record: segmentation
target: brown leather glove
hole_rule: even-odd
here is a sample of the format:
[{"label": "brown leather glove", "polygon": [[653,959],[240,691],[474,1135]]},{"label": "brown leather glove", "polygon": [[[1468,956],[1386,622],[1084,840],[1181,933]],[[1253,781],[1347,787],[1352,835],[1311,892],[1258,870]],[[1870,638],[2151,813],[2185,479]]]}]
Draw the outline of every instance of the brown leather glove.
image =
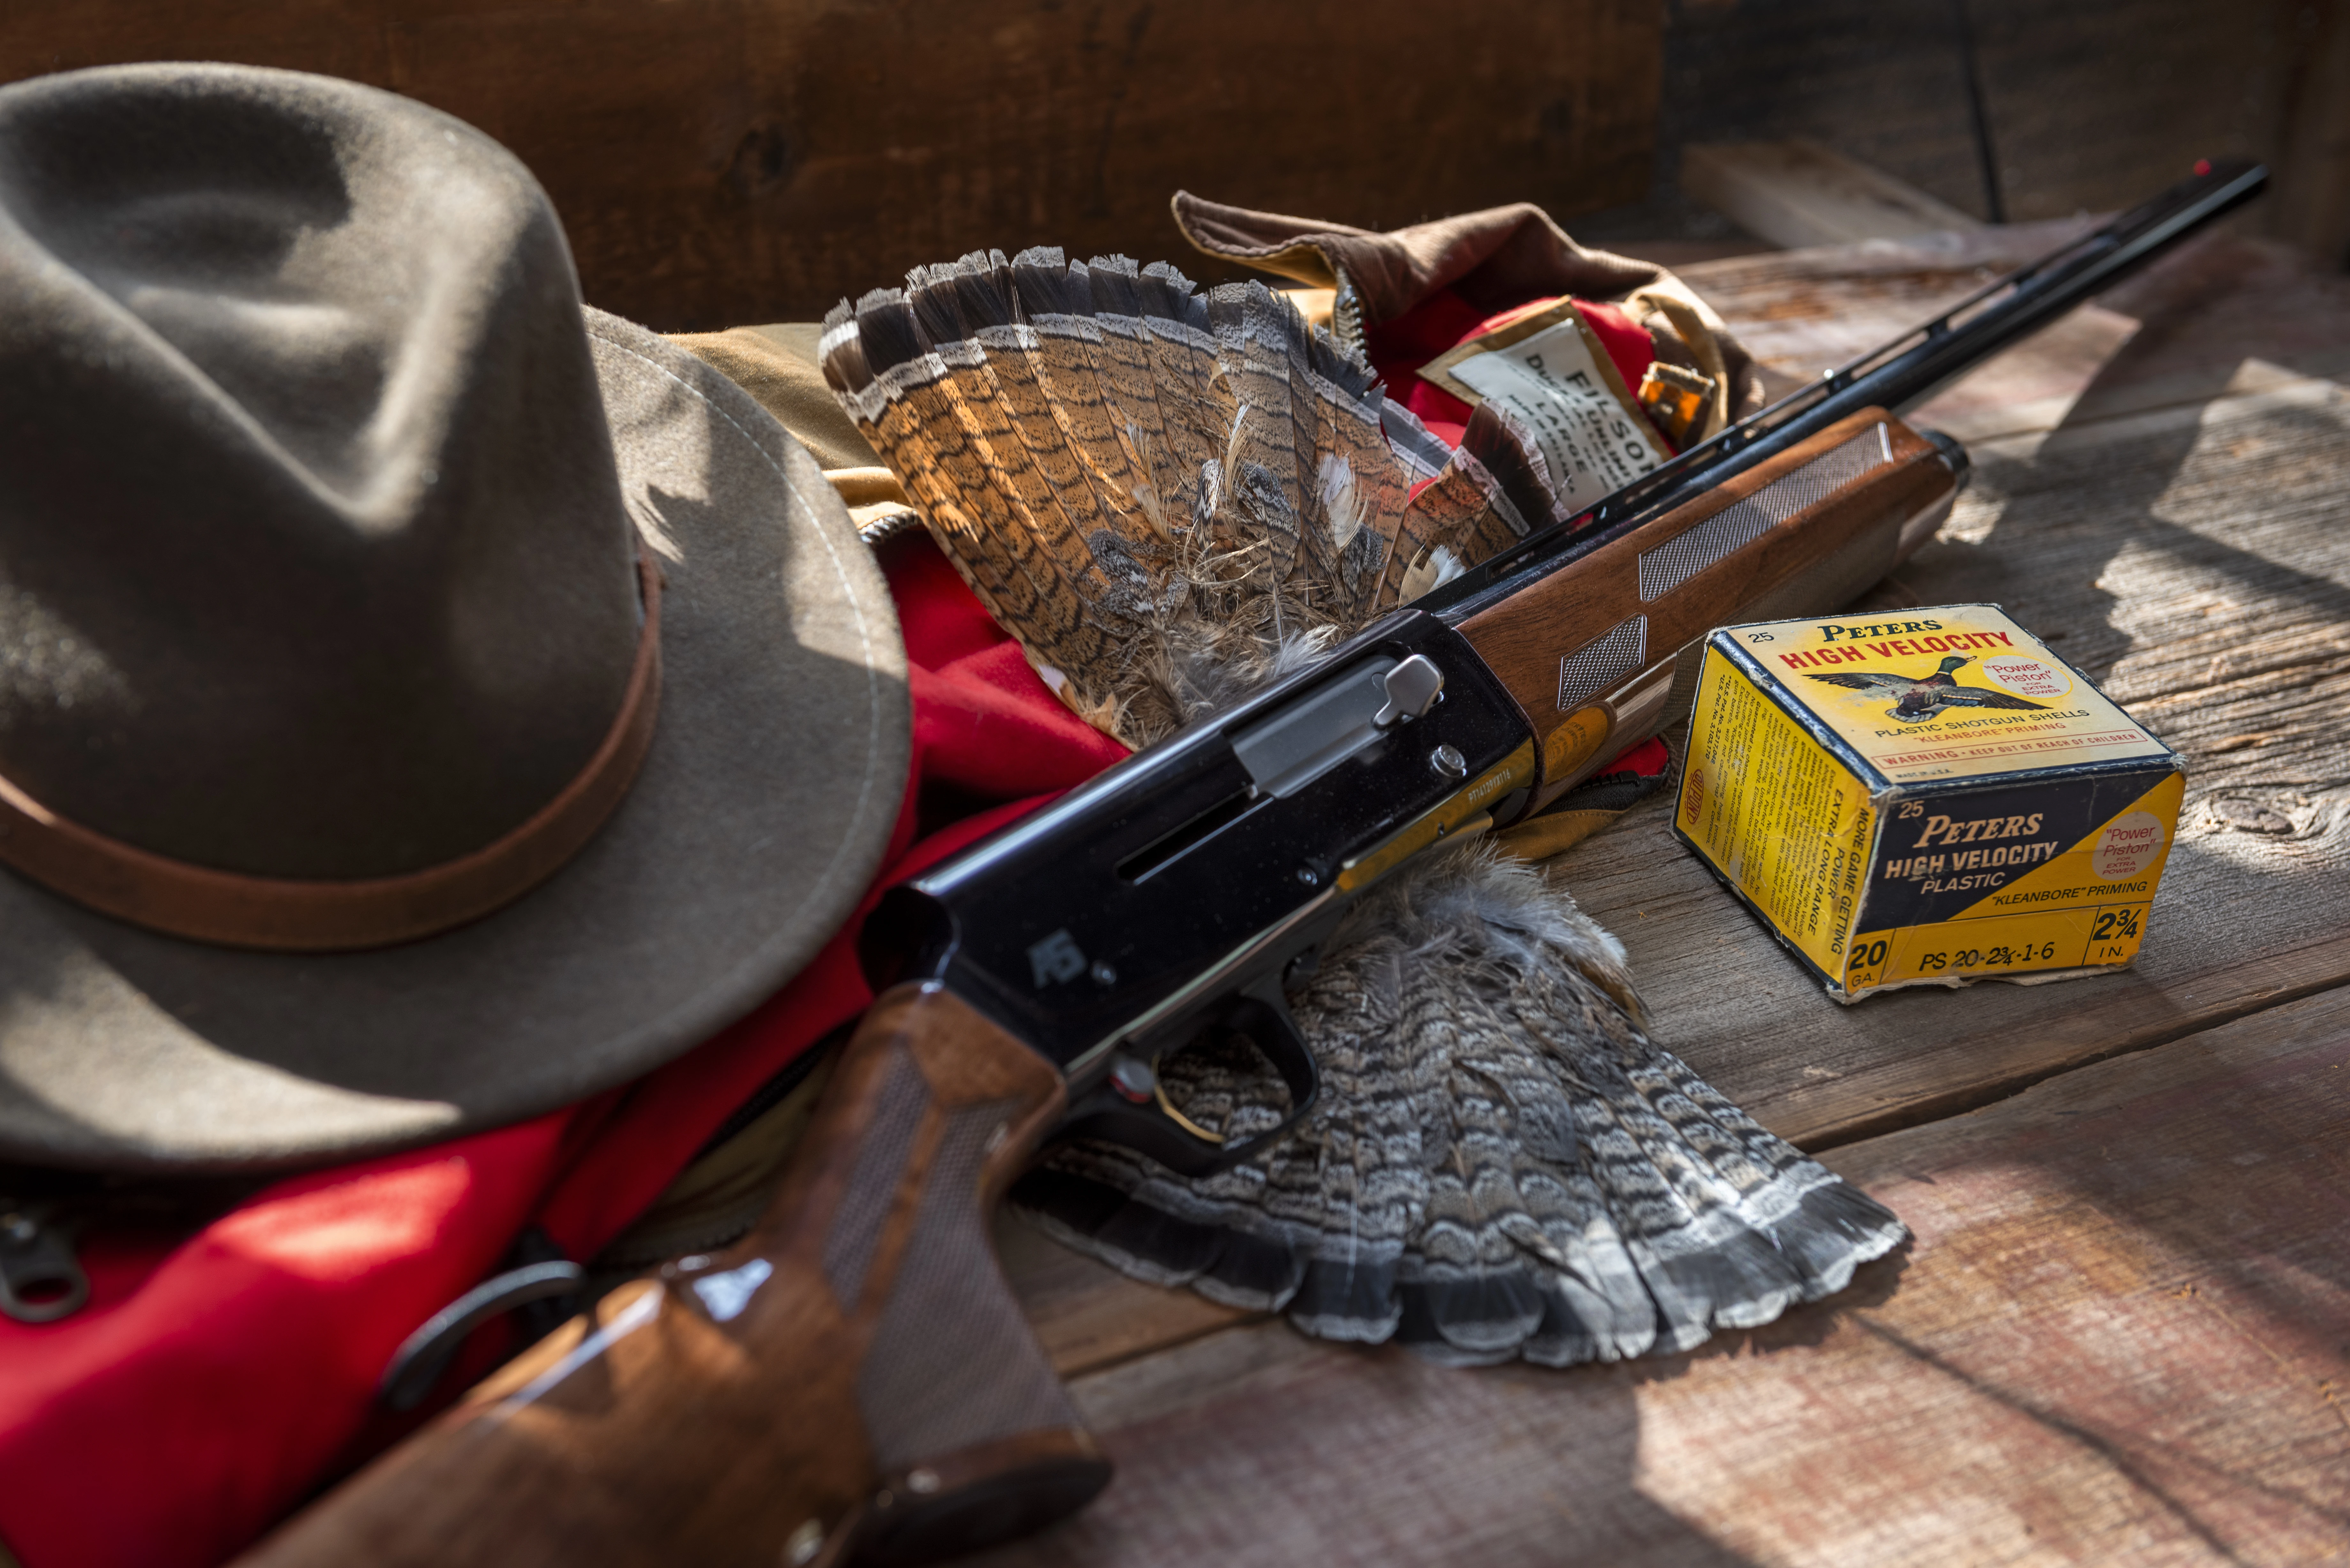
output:
[{"label": "brown leather glove", "polygon": [[1562,295],[1617,304],[1656,340],[1658,358],[1711,377],[1718,389],[1715,404],[1694,434],[1700,440],[1763,403],[1763,389],[1751,356],[1694,292],[1664,267],[1582,246],[1531,202],[1492,208],[1379,234],[1318,220],[1228,207],[1180,191],[1170,201],[1175,222],[1191,244],[1205,254],[1336,292],[1331,329],[1343,347],[1360,351],[1363,327],[1397,318],[1447,286],[1472,306],[1492,315],[1534,299]]}]

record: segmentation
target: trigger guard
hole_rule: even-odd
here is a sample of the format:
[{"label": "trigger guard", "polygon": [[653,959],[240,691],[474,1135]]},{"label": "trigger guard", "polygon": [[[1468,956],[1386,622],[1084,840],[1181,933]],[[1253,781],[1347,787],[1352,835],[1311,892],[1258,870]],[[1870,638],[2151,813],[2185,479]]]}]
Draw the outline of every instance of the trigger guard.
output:
[{"label": "trigger guard", "polygon": [[[1319,1073],[1312,1054],[1274,981],[1271,997],[1244,993],[1222,1022],[1224,1026],[1246,1035],[1273,1064],[1290,1093],[1291,1111],[1274,1127],[1235,1145],[1227,1141],[1218,1146],[1217,1169],[1224,1169],[1255,1157],[1288,1137],[1313,1108],[1319,1093]],[[1261,1021],[1266,1027],[1251,1027]]]},{"label": "trigger guard", "polygon": [[1236,997],[1212,1024],[1246,1034],[1276,1070],[1290,1093],[1291,1110],[1276,1127],[1236,1144],[1197,1133],[1169,1106],[1131,1105],[1098,1086],[1074,1106],[1052,1141],[1097,1137],[1136,1150],[1180,1176],[1199,1178],[1216,1174],[1267,1150],[1292,1132],[1318,1099],[1319,1075],[1310,1051],[1280,994],[1277,977]]}]

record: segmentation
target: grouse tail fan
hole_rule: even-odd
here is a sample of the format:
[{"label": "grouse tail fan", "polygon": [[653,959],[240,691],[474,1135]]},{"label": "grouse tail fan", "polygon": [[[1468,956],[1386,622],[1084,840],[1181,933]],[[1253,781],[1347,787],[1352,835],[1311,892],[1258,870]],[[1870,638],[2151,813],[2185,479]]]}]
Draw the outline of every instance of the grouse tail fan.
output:
[{"label": "grouse tail fan", "polygon": [[937,542],[1051,685],[1076,711],[1129,745],[1148,743],[1214,703],[1314,659],[1414,593],[1523,535],[1534,514],[1548,519],[1539,452],[1494,416],[1482,416],[1473,443],[1454,453],[1386,395],[1367,366],[1305,323],[1286,298],[1253,281],[1201,291],[1175,267],[1112,255],[1076,264],[1042,246],[1010,258],[994,250],[911,271],[902,290],[878,290],[828,317],[822,349],[827,379],[876,451],[898,472]]}]

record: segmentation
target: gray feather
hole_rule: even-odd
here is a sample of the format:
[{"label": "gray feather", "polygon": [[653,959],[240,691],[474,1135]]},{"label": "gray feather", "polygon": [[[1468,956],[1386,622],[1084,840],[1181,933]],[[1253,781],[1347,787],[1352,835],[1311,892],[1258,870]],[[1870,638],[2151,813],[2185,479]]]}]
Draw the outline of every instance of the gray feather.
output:
[{"label": "gray feather", "polygon": [[[1014,1207],[1056,1235],[1132,1274],[1244,1307],[1283,1311],[1304,1331],[1334,1339],[1401,1343],[1446,1364],[1612,1360],[1691,1348],[1718,1328],[1750,1328],[1846,1285],[1856,1264],[1890,1250],[1907,1234],[1893,1215],[1758,1125],[1647,1037],[1619,946],[1542,872],[1474,846],[1416,862],[1359,904],[1291,1004],[1321,1066],[1326,1087],[1315,1111],[1289,1139],[1257,1160],[1203,1180],[1182,1179],[1123,1147],[1079,1143],[1055,1151],[1013,1191]],[[1276,1124],[1287,1102],[1277,1078],[1246,1045],[1227,1042],[1200,1046],[1162,1064],[1169,1094],[1195,1122],[1236,1137]]]}]

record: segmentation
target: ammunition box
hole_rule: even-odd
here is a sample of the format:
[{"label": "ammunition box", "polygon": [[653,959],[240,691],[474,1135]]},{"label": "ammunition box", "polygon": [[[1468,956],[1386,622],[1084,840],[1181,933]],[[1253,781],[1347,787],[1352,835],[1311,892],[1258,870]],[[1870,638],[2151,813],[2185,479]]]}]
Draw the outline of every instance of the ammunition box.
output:
[{"label": "ammunition box", "polygon": [[2185,784],[2181,760],[1995,606],[1967,605],[1721,628],[1707,639],[1674,822],[1676,835],[1846,1003],[1881,990],[1998,978],[2055,979],[2125,967],[2137,956],[2172,840]]}]

